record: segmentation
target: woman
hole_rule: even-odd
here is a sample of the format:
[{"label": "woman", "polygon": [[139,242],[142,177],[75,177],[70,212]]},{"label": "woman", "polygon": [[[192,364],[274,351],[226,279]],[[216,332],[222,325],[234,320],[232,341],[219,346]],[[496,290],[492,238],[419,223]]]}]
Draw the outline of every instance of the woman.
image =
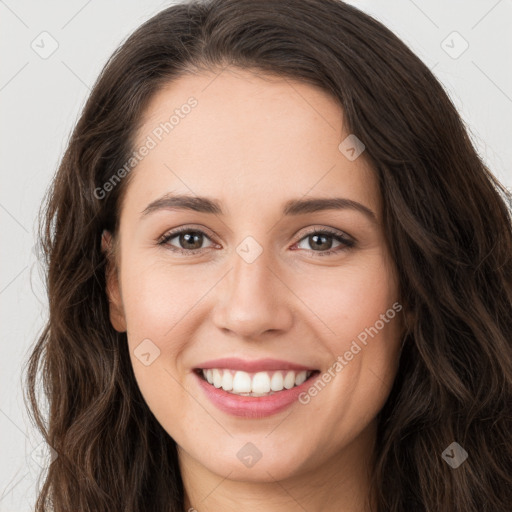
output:
[{"label": "woman", "polygon": [[[429,69],[389,30],[354,7],[335,0],[220,0],[177,5],[162,11],[138,29],[110,59],[94,87],[63,158],[45,206],[41,237],[48,264],[49,321],[33,352],[26,378],[35,421],[58,456],[50,466],[35,510],[76,511],[290,510],[329,511],[506,511],[512,503],[512,447],[510,442],[512,389],[512,231],[509,194],[481,162],[452,103]],[[50,406],[47,426],[37,405],[35,383],[41,369]]]}]

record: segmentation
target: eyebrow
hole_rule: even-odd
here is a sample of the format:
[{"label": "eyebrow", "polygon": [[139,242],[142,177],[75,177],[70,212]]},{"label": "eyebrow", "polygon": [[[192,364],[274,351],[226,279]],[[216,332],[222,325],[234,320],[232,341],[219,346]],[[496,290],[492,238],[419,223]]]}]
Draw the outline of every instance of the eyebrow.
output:
[{"label": "eyebrow", "polygon": [[[375,213],[368,207],[356,201],[345,198],[305,198],[288,200],[284,203],[282,215],[289,216],[295,216],[329,210],[335,210],[352,209],[364,214],[373,222],[377,222]],[[167,194],[151,202],[143,211],[141,217],[143,218],[154,212],[162,210],[189,210],[204,213],[218,215],[225,215],[219,202],[216,200],[205,197],[182,195]]]}]

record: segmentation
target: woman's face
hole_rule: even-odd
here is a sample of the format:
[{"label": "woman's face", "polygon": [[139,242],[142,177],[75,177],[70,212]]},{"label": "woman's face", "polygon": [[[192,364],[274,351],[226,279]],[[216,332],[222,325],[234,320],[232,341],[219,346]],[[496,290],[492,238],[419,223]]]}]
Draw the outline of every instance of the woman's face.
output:
[{"label": "woman's face", "polygon": [[[180,462],[237,480],[270,481],[304,473],[343,459],[352,465],[374,438],[376,416],[386,401],[396,373],[400,345],[401,317],[396,276],[385,245],[381,220],[381,202],[375,176],[352,138],[341,144],[350,134],[342,128],[342,109],[332,97],[310,85],[229,68],[219,74],[205,73],[185,75],[154,96],[146,112],[135,145],[139,157],[122,206],[117,270],[109,278],[112,323],[117,330],[127,332],[130,355],[138,385],[152,413],[180,447]],[[204,368],[213,385],[201,377]],[[243,396],[251,391],[265,396]],[[185,232],[165,236],[179,228]]]}]

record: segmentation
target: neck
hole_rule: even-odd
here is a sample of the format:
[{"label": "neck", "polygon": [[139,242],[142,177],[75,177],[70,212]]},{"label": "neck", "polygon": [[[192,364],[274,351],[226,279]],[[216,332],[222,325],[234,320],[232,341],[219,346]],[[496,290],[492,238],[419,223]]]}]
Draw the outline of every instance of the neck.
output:
[{"label": "neck", "polygon": [[[224,512],[245,512],[260,511],[264,502],[266,512],[295,512],[299,510],[321,510],[325,512],[376,512],[375,496],[370,496],[370,470],[374,461],[374,445],[376,429],[375,420],[357,437],[339,451],[323,458],[320,464],[306,468],[297,468],[296,472],[284,479],[273,478],[269,481],[242,481],[229,479],[229,475],[222,475],[212,472],[182,449],[178,448],[181,474],[185,493],[185,512],[212,512],[220,510]],[[266,472],[272,477],[272,467]]]}]

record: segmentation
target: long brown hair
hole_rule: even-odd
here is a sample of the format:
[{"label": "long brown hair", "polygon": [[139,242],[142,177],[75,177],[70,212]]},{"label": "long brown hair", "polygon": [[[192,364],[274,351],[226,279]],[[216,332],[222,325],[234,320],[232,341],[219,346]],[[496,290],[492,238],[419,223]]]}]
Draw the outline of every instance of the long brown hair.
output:
[{"label": "long brown hair", "polygon": [[[512,497],[512,230],[510,193],[491,175],[474,148],[459,115],[440,83],[418,57],[385,26],[356,8],[336,0],[212,0],[175,5],[158,13],[132,34],[108,61],[97,81],[79,119],[44,204],[39,232],[47,273],[49,319],[30,356],[26,373],[30,412],[45,439],[58,455],[49,468],[38,497],[36,512],[102,511],[183,511],[184,498],[175,442],[155,419],[137,388],[128,353],[126,333],[117,333],[110,324],[105,275],[106,259],[100,244],[103,229],[117,234],[120,202],[130,181],[128,174],[102,198],[98,192],[129,160],[143,109],[158,90],[190,69],[219,69],[231,65],[315,84],[335,98],[342,107],[344,128],[365,143],[365,155],[375,170],[383,200],[385,236],[399,275],[401,303],[413,319],[406,332],[397,375],[390,396],[378,416],[377,461],[372,474],[379,512],[510,512]],[[469,454],[467,459],[455,469],[441,455],[455,441]],[[35,393],[39,370],[49,407],[46,422]]]}]

